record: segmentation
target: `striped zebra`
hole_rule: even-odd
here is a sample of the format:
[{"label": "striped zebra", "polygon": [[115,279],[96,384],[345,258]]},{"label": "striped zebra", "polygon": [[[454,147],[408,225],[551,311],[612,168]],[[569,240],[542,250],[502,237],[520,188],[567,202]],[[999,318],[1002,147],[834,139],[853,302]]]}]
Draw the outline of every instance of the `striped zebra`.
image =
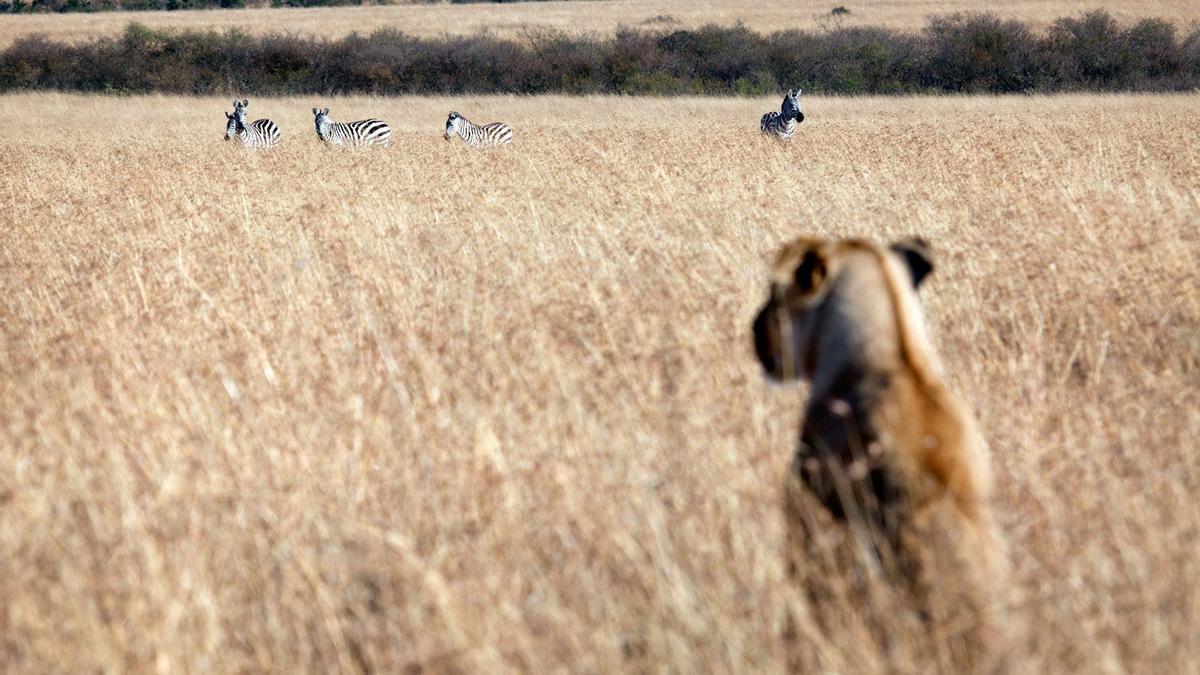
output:
[{"label": "striped zebra", "polygon": [[780,112],[769,112],[763,115],[760,122],[760,129],[762,133],[772,135],[781,140],[791,140],[795,132],[796,125],[804,120],[804,116],[799,99],[803,89],[798,88],[794,90],[789,89],[782,102]]},{"label": "striped zebra", "polygon": [[377,145],[385,147],[389,146],[391,130],[388,124],[373,118],[346,123],[336,123],[329,118],[330,108],[325,108],[321,110],[314,107],[312,111],[314,115],[317,135],[323,141],[332,146],[368,146]]},{"label": "striped zebra", "polygon": [[448,116],[445,129],[445,139],[450,140],[456,135],[462,138],[467,146],[476,148],[501,146],[511,144],[513,135],[512,129],[506,124],[498,122],[480,126],[474,124],[458,113],[451,111]]},{"label": "striped zebra", "polygon": [[268,119],[260,119],[246,125],[246,110],[248,106],[248,98],[241,101],[233,100],[234,110],[232,114],[226,112],[227,122],[225,140],[237,138],[244,146],[254,148],[271,147],[279,144],[281,139],[280,130],[274,122]]}]

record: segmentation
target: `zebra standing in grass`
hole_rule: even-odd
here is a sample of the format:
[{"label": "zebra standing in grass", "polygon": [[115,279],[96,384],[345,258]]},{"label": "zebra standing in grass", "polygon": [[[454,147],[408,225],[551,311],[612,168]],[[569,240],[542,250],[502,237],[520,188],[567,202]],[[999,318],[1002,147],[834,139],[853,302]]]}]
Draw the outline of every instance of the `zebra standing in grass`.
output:
[{"label": "zebra standing in grass", "polygon": [[450,112],[445,127],[445,139],[450,140],[456,135],[462,138],[467,146],[476,148],[501,146],[511,144],[513,135],[512,129],[506,124],[498,122],[479,126],[474,124],[456,112]]},{"label": "zebra standing in grass", "polygon": [[789,89],[782,102],[780,112],[769,112],[763,115],[760,122],[760,129],[762,133],[772,135],[781,140],[791,140],[797,124],[803,122],[805,116],[802,110],[799,99],[802,90],[798,88],[794,90]]},{"label": "zebra standing in grass", "polygon": [[270,147],[280,144],[281,135],[278,126],[272,121],[268,119],[259,119],[247,125],[245,120],[248,103],[248,98],[241,101],[233,100],[234,110],[232,114],[226,112],[227,122],[225,141],[236,137],[244,146],[253,148]]},{"label": "zebra standing in grass", "polygon": [[329,117],[330,109],[326,108],[320,110],[314,107],[312,111],[314,115],[316,131],[319,138],[331,146],[367,146],[378,145],[386,147],[390,144],[391,129],[388,125],[380,120],[372,118],[346,123],[333,122]]}]

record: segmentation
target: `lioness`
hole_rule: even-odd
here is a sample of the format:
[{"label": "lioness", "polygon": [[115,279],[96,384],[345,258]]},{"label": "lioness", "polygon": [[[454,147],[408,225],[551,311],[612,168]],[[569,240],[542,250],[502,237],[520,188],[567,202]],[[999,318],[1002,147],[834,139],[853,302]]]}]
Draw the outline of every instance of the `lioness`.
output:
[{"label": "lioness", "polygon": [[[755,351],[767,375],[775,381],[808,380],[812,385],[785,494],[789,533],[789,573],[803,581],[811,601],[821,602],[855,584],[877,597],[879,588],[903,590],[903,599],[891,606],[910,606],[918,622],[949,618],[981,628],[990,621],[991,602],[981,590],[1001,569],[988,508],[990,478],[984,448],[970,415],[942,383],[938,361],[926,333],[916,290],[933,268],[929,247],[917,238],[885,247],[859,240],[830,241],[805,237],[783,246],[772,266],[769,297],[753,323]],[[981,630],[969,629],[970,639],[951,638],[938,648],[949,669],[985,667],[979,652]],[[880,603],[857,598],[839,604],[860,611]],[[889,633],[888,627],[876,622],[870,632]]]}]

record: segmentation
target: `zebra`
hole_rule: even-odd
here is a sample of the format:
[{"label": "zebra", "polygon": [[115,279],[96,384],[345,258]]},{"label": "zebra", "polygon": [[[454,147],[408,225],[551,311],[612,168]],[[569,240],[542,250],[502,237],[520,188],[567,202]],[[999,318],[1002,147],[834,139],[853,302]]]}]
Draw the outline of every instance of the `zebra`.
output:
[{"label": "zebra", "polygon": [[499,122],[479,126],[474,124],[458,113],[451,111],[446,122],[444,138],[448,141],[456,135],[462,138],[467,146],[476,148],[501,146],[511,144],[513,135],[512,129],[506,124]]},{"label": "zebra", "polygon": [[279,144],[281,139],[279,127],[272,121],[268,119],[259,119],[247,125],[245,120],[248,103],[248,98],[241,101],[233,100],[234,113],[226,113],[227,121],[225,140],[237,138],[244,146],[254,148],[271,147]]},{"label": "zebra", "polygon": [[763,115],[760,122],[760,129],[763,134],[770,134],[781,140],[791,140],[797,124],[803,122],[805,117],[800,104],[799,97],[803,90],[798,88],[794,90],[789,89],[782,102],[780,112],[769,112]]},{"label": "zebra", "polygon": [[329,117],[330,109],[325,107],[322,111],[314,106],[313,110],[316,132],[320,139],[330,145],[337,146],[364,146],[379,145],[385,147],[389,146],[390,142],[391,128],[383,121],[373,118],[346,123],[333,122]]}]

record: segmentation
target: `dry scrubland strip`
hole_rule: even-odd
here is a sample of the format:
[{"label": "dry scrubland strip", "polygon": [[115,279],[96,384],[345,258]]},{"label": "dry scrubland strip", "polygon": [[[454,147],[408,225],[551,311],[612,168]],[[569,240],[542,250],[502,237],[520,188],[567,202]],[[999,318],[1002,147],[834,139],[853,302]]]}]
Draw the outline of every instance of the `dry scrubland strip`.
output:
[{"label": "dry scrubland strip", "polygon": [[1024,20],[1036,29],[1046,27],[1056,18],[1103,8],[1124,24],[1148,17],[1162,17],[1186,29],[1200,19],[1193,0],[1152,0],[1135,5],[1115,0],[1091,0],[1084,2],[1029,0],[987,5],[971,0],[939,2],[904,0],[866,5],[844,3],[852,12],[834,22],[828,13],[836,3],[825,0],[768,0],[751,3],[727,3],[714,1],[660,0],[648,2],[595,0],[579,1],[452,5],[402,5],[357,7],[119,12],[92,14],[38,14],[0,15],[0,48],[21,37],[39,33],[56,40],[77,41],[120,34],[131,21],[155,28],[242,30],[255,34],[284,32],[339,38],[353,32],[368,33],[385,27],[420,36],[471,35],[484,31],[504,37],[519,36],[527,30],[553,29],[573,33],[610,34],[622,26],[641,28],[693,28],[707,24],[730,25],[741,22],[754,31],[765,32],[792,28],[811,29],[832,25],[886,27],[911,30],[923,29],[929,16],[960,11],[988,11],[1000,17]]},{"label": "dry scrubland strip", "polygon": [[[770,252],[797,232],[885,239],[918,232],[935,242],[940,267],[922,296],[953,385],[976,411],[995,456],[1001,524],[1011,541],[1020,601],[1013,615],[1030,640],[1012,651],[1022,672],[1186,671],[1200,652],[1198,479],[1200,286],[1195,266],[1200,205],[1200,95],[807,100],[803,133],[789,146],[759,138],[757,118],[773,100],[483,97],[325,100],[334,109],[380,116],[397,130],[388,152],[327,152],[313,137],[309,98],[250,101],[284,126],[285,146],[255,155],[219,140],[223,99],[0,96],[5,109],[19,110],[0,143],[0,306],[0,534],[7,670],[258,669],[632,670],[781,672],[783,607],[804,604],[783,581],[779,487],[794,444],[802,391],[765,388],[747,336]],[[891,657],[864,649],[861,626],[826,633],[801,614],[797,637],[833,671],[902,670],[914,633],[897,633]],[[522,134],[512,153],[473,153],[438,136],[450,108],[511,123]]]},{"label": "dry scrubland strip", "polygon": [[[1063,17],[1041,36],[1019,21],[1004,21],[991,14],[959,14],[931,17],[927,29],[917,33],[882,28],[754,33],[741,26],[709,26],[693,31],[624,31],[610,38],[537,36],[522,41],[486,36],[422,39],[386,30],[336,40],[275,35],[253,37],[240,32],[172,33],[130,24],[121,40],[102,39],[80,45],[24,39],[0,53],[0,91],[63,90],[110,93],[225,94],[234,85],[239,92],[279,95],[337,90],[380,94],[607,92],[629,95],[773,93],[802,83],[815,90],[845,94],[897,94],[918,92],[1193,91],[1200,83],[1192,48],[1200,39],[1200,28],[1182,37],[1174,26],[1160,19],[1145,19],[1123,28],[1108,12],[1098,11],[1075,18]],[[1096,51],[1112,51],[1111,57],[1097,60]]]}]

